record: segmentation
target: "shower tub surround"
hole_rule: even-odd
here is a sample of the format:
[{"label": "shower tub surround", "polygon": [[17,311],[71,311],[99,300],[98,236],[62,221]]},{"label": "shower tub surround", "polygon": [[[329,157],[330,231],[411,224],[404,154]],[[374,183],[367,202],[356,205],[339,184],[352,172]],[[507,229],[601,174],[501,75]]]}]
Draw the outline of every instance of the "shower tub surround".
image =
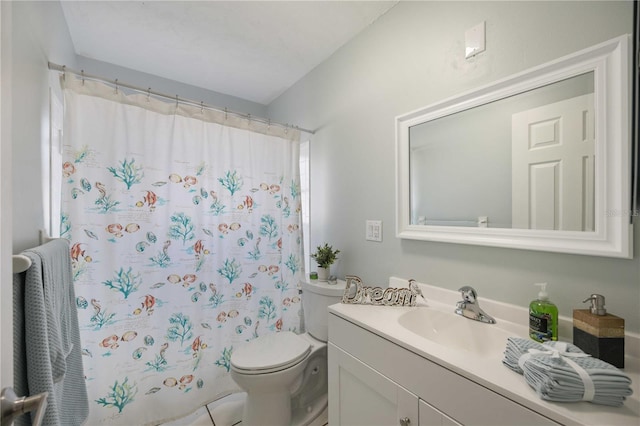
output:
[{"label": "shower tub surround", "polygon": [[[330,307],[329,338],[329,424],[348,424],[350,414],[369,412],[340,404],[349,398],[349,385],[375,382],[375,389],[361,388],[359,394],[376,394],[375,398],[391,395],[391,404],[396,406],[397,412],[389,414],[389,419],[410,420],[413,425],[419,416],[421,422],[443,421],[447,424],[530,424],[637,425],[640,421],[640,335],[627,332],[625,367],[622,371],[631,378],[633,393],[621,407],[610,407],[587,402],[563,403],[545,401],[527,384],[523,376],[512,371],[501,363],[508,336],[528,337],[527,308],[480,298],[482,308],[497,319],[497,325],[484,324],[453,314],[460,293],[425,284],[418,284],[427,301],[418,307],[396,307],[337,304]],[[559,322],[559,340],[571,341],[572,319],[561,316]],[[391,277],[389,287],[407,286],[407,280]],[[371,401],[365,401],[366,406],[371,407]],[[386,415],[383,409],[378,417]],[[358,377],[354,382],[348,377]]]}]

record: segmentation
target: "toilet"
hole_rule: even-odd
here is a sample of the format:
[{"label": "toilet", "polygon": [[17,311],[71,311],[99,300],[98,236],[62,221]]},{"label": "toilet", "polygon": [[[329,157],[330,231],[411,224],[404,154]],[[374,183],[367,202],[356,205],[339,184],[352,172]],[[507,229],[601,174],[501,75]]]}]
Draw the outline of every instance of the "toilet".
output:
[{"label": "toilet", "polygon": [[304,318],[306,332],[299,335],[289,331],[285,331],[261,336],[235,349],[230,357],[231,377],[247,395],[243,410],[242,426],[283,426],[288,425],[303,426],[312,424],[327,408],[327,368],[328,306],[340,302],[345,288],[345,281],[340,281],[336,284],[313,280],[315,281],[301,281]]}]

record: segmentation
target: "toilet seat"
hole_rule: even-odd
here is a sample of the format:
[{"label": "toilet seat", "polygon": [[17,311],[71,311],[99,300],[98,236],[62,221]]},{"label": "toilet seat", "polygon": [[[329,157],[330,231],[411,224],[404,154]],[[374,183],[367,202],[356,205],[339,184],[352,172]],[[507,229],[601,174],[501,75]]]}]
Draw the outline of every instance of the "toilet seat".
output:
[{"label": "toilet seat", "polygon": [[312,347],[309,341],[300,337],[296,334],[286,330],[285,332],[273,333],[259,337],[239,347],[233,351],[230,362],[233,370],[241,374],[251,375],[254,374],[265,374],[283,370],[291,367],[301,362],[310,354]]}]

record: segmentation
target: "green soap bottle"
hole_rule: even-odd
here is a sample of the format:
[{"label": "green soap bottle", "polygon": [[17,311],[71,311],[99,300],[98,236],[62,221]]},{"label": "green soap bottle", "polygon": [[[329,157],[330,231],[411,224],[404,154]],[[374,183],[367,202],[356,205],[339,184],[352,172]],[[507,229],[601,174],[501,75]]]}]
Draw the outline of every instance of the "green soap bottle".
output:
[{"label": "green soap bottle", "polygon": [[538,298],[530,303],[529,308],[529,335],[531,339],[541,342],[558,340],[558,307],[550,301],[546,289],[547,283],[537,283],[536,285],[541,287]]}]

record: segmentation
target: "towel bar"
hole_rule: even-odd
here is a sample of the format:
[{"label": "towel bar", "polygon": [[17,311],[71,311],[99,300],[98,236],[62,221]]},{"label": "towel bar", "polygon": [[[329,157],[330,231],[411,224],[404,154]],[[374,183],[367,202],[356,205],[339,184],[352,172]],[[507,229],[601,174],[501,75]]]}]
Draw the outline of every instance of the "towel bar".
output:
[{"label": "towel bar", "polygon": [[27,270],[31,265],[31,260],[27,256],[23,255],[12,255],[12,269],[14,274],[23,272]]},{"label": "towel bar", "polygon": [[[23,255],[12,255],[12,265],[13,273],[20,273],[26,271],[31,265],[31,260],[27,256]],[[44,244],[55,239],[49,236],[45,230],[39,230],[39,238],[40,244]]]}]

